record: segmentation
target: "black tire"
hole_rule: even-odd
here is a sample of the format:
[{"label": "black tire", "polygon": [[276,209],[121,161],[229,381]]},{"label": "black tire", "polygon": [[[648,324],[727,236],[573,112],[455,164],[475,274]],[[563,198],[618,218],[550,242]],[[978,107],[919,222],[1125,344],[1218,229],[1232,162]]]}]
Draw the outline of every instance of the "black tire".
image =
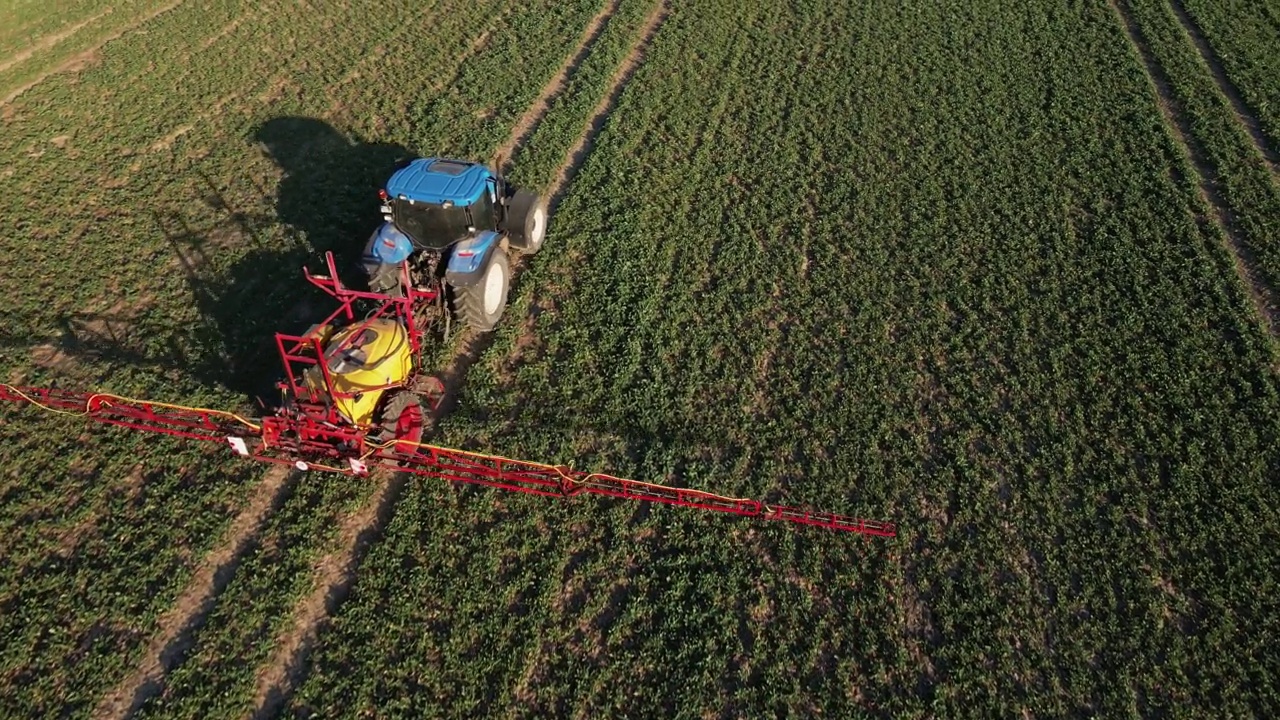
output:
[{"label": "black tire", "polygon": [[369,291],[393,297],[404,297],[404,292],[401,282],[400,265],[391,265],[383,264],[375,266],[365,265],[364,268],[368,282]]},{"label": "black tire", "polygon": [[549,209],[547,201],[528,191],[516,191],[507,208],[506,231],[510,245],[523,255],[532,255],[538,252],[543,244],[549,220]]},{"label": "black tire", "polygon": [[485,269],[478,281],[468,287],[453,287],[455,312],[459,320],[467,327],[475,331],[484,332],[492,330],[500,320],[505,310],[511,275],[510,262],[506,253],[499,248],[495,248]]},{"label": "black tire", "polygon": [[[407,440],[404,444],[397,442],[393,447],[399,453],[414,454],[421,450],[416,446],[424,441],[426,424],[430,416],[428,409],[421,398],[414,393],[407,390],[393,390],[391,395],[384,404],[379,423],[383,430],[383,442],[390,442],[394,440]],[[416,427],[407,427],[401,423],[402,416],[409,410],[411,416],[415,407],[418,415]]]}]

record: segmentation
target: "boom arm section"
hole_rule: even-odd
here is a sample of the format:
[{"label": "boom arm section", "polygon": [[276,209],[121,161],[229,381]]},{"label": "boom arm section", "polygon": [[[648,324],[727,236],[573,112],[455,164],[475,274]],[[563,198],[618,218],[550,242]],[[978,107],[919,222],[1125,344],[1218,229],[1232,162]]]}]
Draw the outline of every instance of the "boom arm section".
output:
[{"label": "boom arm section", "polygon": [[398,469],[421,475],[453,481],[468,482],[514,491],[549,496],[567,497],[582,494],[589,494],[666,504],[771,520],[777,520],[880,537],[894,537],[897,531],[892,524],[787,506],[773,505],[750,499],[728,497],[698,490],[667,486],[616,477],[601,473],[588,473],[568,468],[425,445],[413,456],[395,453],[401,463]]},{"label": "boom arm section", "polygon": [[52,388],[21,387],[0,383],[0,400],[23,404],[30,404],[52,412],[85,417],[101,422],[133,429],[152,431],[187,438],[223,442],[229,434],[243,434],[247,429],[258,432],[260,425],[233,413],[217,410],[194,408],[164,403],[136,400],[107,393],[83,393]]},{"label": "boom arm section", "polygon": [[239,455],[262,461],[291,465],[300,470],[324,470],[363,477],[376,468],[542,496],[569,497],[584,494],[652,502],[775,521],[780,521],[878,537],[896,537],[894,524],[674,487],[538,463],[393,439],[385,443],[373,442],[364,430],[323,423],[307,417],[283,414],[252,420],[224,411],[138,400],[105,393],[79,393],[47,388],[21,387],[0,383],[0,400],[37,406],[48,411],[84,417],[117,426],[227,444]]}]

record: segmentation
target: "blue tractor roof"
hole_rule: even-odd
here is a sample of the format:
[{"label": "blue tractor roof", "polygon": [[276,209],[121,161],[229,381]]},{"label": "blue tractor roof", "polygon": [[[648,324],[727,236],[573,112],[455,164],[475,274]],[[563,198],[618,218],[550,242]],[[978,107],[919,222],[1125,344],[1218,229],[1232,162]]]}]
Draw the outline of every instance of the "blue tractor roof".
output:
[{"label": "blue tractor roof", "polygon": [[406,198],[415,202],[439,204],[449,200],[459,206],[467,206],[479,199],[491,174],[486,166],[465,161],[436,158],[420,158],[393,174],[385,187],[390,198]]}]

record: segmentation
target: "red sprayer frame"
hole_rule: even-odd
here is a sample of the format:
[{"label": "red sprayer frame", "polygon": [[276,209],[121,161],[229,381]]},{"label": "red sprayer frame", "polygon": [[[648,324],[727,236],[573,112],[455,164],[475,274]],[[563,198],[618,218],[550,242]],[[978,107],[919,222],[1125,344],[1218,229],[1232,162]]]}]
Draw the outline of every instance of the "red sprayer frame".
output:
[{"label": "red sprayer frame", "polygon": [[896,529],[893,524],[655,484],[567,468],[404,441],[375,442],[367,429],[347,423],[323,394],[298,381],[297,366],[319,364],[326,388],[332,396],[333,389],[317,329],[342,317],[348,323],[356,321],[352,304],[361,298],[379,304],[363,321],[393,316],[406,326],[415,356],[420,353],[426,332],[415,324],[414,305],[420,302],[438,302],[437,292],[413,289],[406,264],[401,268],[404,297],[349,290],[339,282],[332,254],[326,253],[329,276],[305,275],[309,281],[339,301],[340,307],[304,336],[275,335],[287,378],[278,384],[294,400],[274,415],[252,420],[229,412],[131,399],[105,393],[82,393],[50,388],[21,387],[0,383],[0,400],[33,405],[55,412],[77,415],[112,425],[229,445],[238,455],[262,461],[289,465],[299,470],[322,470],[366,477],[374,468],[551,497],[566,497],[583,494],[653,502],[882,537],[895,537]]},{"label": "red sprayer frame", "polygon": [[[413,355],[418,356],[422,350],[426,332],[424,328],[419,327],[413,309],[417,303],[437,302],[439,296],[436,290],[421,291],[414,288],[406,264],[401,264],[401,282],[403,297],[394,297],[379,293],[352,290],[341,285],[332,253],[327,252],[325,257],[329,275],[313,275],[304,267],[305,279],[338,301],[340,306],[326,318],[313,326],[306,335],[298,336],[277,332],[275,337],[286,375],[278,386],[302,403],[327,404],[327,397],[341,396],[335,391],[327,365],[320,360],[324,357],[317,330],[325,326],[333,326],[340,318],[351,324],[356,318],[353,304],[360,300],[368,300],[378,303],[378,307],[366,316],[363,325],[380,318],[393,318],[400,321],[406,329]],[[326,393],[320,393],[303,384],[298,384],[296,365],[318,365],[321,369]]]}]

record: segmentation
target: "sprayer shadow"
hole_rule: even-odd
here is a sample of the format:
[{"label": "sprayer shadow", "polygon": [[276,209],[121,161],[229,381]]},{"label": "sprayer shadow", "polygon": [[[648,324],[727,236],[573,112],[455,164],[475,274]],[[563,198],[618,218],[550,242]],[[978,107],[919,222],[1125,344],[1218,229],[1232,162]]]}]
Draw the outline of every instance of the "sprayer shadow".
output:
[{"label": "sprayer shadow", "polygon": [[[165,313],[72,313],[59,319],[56,337],[27,339],[30,345],[45,345],[62,356],[93,361],[104,377],[115,370],[142,367],[184,374],[205,385],[223,387],[265,405],[275,400],[274,383],[280,372],[274,332],[298,333],[330,312],[332,301],[302,278],[303,266],[320,272],[325,251],[333,251],[344,282],[357,286],[363,281],[357,265],[366,238],[379,223],[377,190],[394,169],[413,157],[403,146],[350,139],[322,120],[303,117],[279,117],[257,126],[246,140],[266,153],[283,171],[276,195],[276,215],[243,213],[219,189],[215,180],[201,174],[203,196],[190,199],[215,211],[219,221],[197,225],[177,209],[151,211],[149,220],[171,248],[174,264],[183,277],[198,319],[177,327]],[[240,256],[228,266],[219,255],[235,252]]]}]

